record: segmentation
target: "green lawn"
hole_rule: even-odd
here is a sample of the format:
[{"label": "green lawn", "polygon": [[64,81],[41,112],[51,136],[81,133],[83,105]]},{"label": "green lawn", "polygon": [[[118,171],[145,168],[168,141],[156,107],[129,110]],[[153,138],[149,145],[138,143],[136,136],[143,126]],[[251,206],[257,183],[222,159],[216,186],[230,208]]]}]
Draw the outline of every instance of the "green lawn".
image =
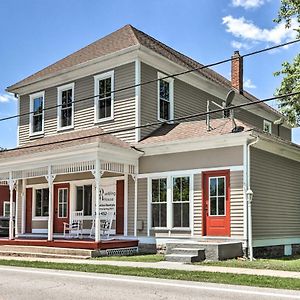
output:
[{"label": "green lawn", "polygon": [[194,264],[203,265],[217,266],[228,267],[238,267],[243,268],[262,269],[279,270],[300,272],[300,256],[295,256],[293,257],[289,257],[274,259],[258,259],[251,262],[252,261],[246,260],[240,260],[236,259],[224,261],[214,262],[208,262],[196,263]]},{"label": "green lawn", "polygon": [[100,273],[135,276],[169,279],[184,280],[190,281],[219,283],[228,284],[251,286],[266,287],[282,289],[287,289],[300,290],[300,279],[284,278],[280,278],[265,276],[246,275],[221,273],[205,272],[172,270],[148,268],[120,267],[116,266],[100,265],[77,264],[63,263],[54,263],[34,261],[1,260],[0,261],[0,265],[11,266],[50,269],[64,270],[84,272]]},{"label": "green lawn", "polygon": [[97,260],[103,260],[108,261],[106,260],[112,261],[110,260],[117,261],[122,261],[141,262],[157,262],[162,261],[164,260],[164,256],[159,254],[148,254],[146,255],[140,255],[122,256],[110,256],[95,258]]}]

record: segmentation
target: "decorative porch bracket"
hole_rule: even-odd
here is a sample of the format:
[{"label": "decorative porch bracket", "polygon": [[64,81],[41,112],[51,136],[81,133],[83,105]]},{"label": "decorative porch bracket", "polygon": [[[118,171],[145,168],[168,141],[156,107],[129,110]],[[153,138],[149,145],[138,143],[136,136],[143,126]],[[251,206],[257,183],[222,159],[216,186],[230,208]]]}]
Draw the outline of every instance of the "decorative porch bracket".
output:
[{"label": "decorative porch bracket", "polygon": [[49,210],[48,221],[48,241],[52,241],[53,239],[53,221],[54,215],[53,217],[54,209],[53,188],[53,183],[55,179],[56,175],[54,174],[52,174],[52,167],[50,166],[48,166],[48,175],[45,176],[46,179],[48,183],[49,191],[49,207],[48,212]]}]

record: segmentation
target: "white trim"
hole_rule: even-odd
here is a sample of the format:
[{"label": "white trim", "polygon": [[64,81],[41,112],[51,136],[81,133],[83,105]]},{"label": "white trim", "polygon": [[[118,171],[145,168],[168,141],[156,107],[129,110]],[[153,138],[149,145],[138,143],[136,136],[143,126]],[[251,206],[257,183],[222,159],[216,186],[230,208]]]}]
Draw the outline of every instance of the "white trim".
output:
[{"label": "white trim", "polygon": [[[75,91],[75,82],[71,83],[57,87],[57,106],[58,104],[57,111],[57,131],[63,131],[71,129],[75,128],[74,127],[74,111]],[[72,91],[72,122],[70,126],[61,127],[61,110],[62,98],[61,96],[63,91],[69,90],[70,88]]]},{"label": "white trim", "polygon": [[35,234],[39,234],[37,233],[43,234],[47,234],[48,233],[48,229],[32,229],[32,233]]},{"label": "white trim", "polygon": [[129,199],[128,195],[129,191],[129,179],[128,170],[128,166],[126,166],[127,170],[125,170],[124,181],[124,228],[123,233],[124,231],[124,236],[128,236],[128,205]]},{"label": "white trim", "polygon": [[[69,188],[58,188],[57,191],[57,217],[55,218],[60,219],[65,219],[70,217],[68,210],[69,210],[69,202],[68,200],[70,196],[69,195]],[[67,198],[63,200],[67,201],[66,202],[62,202],[60,203],[60,197],[59,197],[61,189],[63,191],[67,190]],[[60,204],[64,204],[62,205],[66,204],[66,211],[64,211],[66,214],[66,216],[60,216],[60,209],[59,211]],[[55,194],[54,197],[55,199]]]},{"label": "white trim", "polygon": [[190,210],[190,223],[191,237],[194,237],[194,204],[194,175],[193,173],[190,177]]},{"label": "white trim", "polygon": [[[20,145],[20,117],[18,117],[17,120],[17,147],[21,146]],[[17,112],[19,116],[20,114],[20,95],[17,95]]]},{"label": "white trim", "polygon": [[[101,123],[115,119],[114,118],[114,98],[115,96],[113,90],[114,92],[114,70],[103,73],[94,76],[94,123],[96,124]],[[111,113],[110,117],[102,118],[98,118],[99,114],[99,81],[102,80],[107,79],[110,78],[111,80]]]},{"label": "white trim", "polygon": [[[36,190],[43,189],[49,189],[49,185],[47,184],[37,184],[35,185],[30,185],[26,187],[28,188],[32,188],[32,221],[47,221],[49,218],[49,216],[36,216]],[[48,215],[49,213],[49,206],[48,208]],[[49,201],[50,203],[50,199],[49,197]]]},{"label": "white trim", "polygon": [[300,244],[300,237],[292,237],[288,238],[284,238],[268,239],[254,239],[253,242],[253,247],[261,247],[270,246],[283,245],[287,245]]},{"label": "white trim", "polygon": [[247,234],[248,232],[247,227],[248,223],[247,216],[248,218],[247,209],[247,197],[246,193],[248,189],[248,184],[247,180],[248,176],[247,159],[248,159],[247,156],[248,147],[247,149],[247,144],[246,142],[243,146],[243,236],[244,240],[247,240]]},{"label": "white trim", "polygon": [[[5,217],[9,217],[10,215],[10,201],[4,201],[3,204],[3,214],[1,214]],[[5,206],[8,205],[9,207],[9,211],[8,215],[5,215]]]},{"label": "white trim", "polygon": [[[42,135],[44,134],[44,126],[45,120],[44,116],[45,100],[45,91],[41,91],[30,95],[30,105],[29,128],[29,133],[30,137]],[[37,132],[33,132],[33,120],[34,104],[34,100],[37,98],[43,98],[42,113],[42,130]]]},{"label": "white trim", "polygon": [[[136,86],[135,89],[135,126],[138,127],[141,125],[141,86]],[[139,85],[141,82],[141,63],[140,59],[137,58],[135,61],[135,85]],[[135,132],[135,142],[137,142],[140,140],[141,136],[141,129],[137,128]]]},{"label": "white trim", "polygon": [[195,169],[175,171],[168,171],[151,173],[147,173],[139,174],[138,176],[139,180],[141,178],[158,178],[170,176],[179,176],[183,175],[190,176],[194,174],[199,174],[202,172],[211,171],[228,170],[228,169],[232,172],[239,171],[243,171],[243,165],[240,165],[236,166],[231,166],[217,167],[207,168]]},{"label": "white trim", "polygon": [[[272,134],[272,122],[268,120],[264,119],[263,122],[263,131],[267,133]],[[265,126],[268,126],[269,130],[265,130]]]},{"label": "white trim", "polygon": [[[227,183],[226,176],[208,176],[209,181],[208,184],[208,193],[209,199],[208,204],[208,216],[211,217],[226,217],[227,201],[227,192],[226,194],[227,188]],[[217,192],[215,197],[216,199],[216,209],[218,214],[218,199],[219,197],[224,197],[224,214],[222,215],[217,214],[213,215],[211,215],[211,211],[210,202],[211,204],[210,197],[211,199],[210,190],[210,183],[211,179],[217,179]],[[219,178],[223,178],[224,180],[224,196],[221,195],[221,196],[218,195],[218,184]]]},{"label": "white trim", "polygon": [[[169,116],[169,120],[175,119],[174,118],[174,78],[166,78],[162,80],[165,81],[169,83],[169,98],[170,107]],[[160,117],[160,81],[161,80],[157,81],[157,119],[160,121],[169,121],[161,118]],[[167,76],[167,75],[160,72],[157,72],[157,79],[161,79]]]},{"label": "white trim", "polygon": [[151,186],[151,178],[149,177],[147,177],[147,234],[148,238],[150,235],[150,231],[152,218],[151,217],[152,213],[151,208],[151,199],[152,195]]}]

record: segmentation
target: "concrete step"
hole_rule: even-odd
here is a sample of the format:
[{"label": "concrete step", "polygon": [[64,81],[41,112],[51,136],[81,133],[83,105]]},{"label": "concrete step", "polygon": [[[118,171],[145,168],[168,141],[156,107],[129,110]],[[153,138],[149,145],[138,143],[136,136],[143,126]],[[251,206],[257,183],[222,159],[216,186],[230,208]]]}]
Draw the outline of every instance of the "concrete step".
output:
[{"label": "concrete step", "polygon": [[4,251],[0,251],[0,256],[4,256],[21,257],[29,257],[46,258],[50,258],[69,259],[89,259],[90,257],[91,256],[72,255],[54,254],[46,253],[28,252],[22,252]]},{"label": "concrete step", "polygon": [[173,248],[171,254],[186,254],[190,255],[199,256],[199,255],[205,257],[205,252],[204,248],[189,248],[179,247],[177,248]]},{"label": "concrete step", "polygon": [[81,249],[64,248],[52,247],[27,246],[26,246],[4,245],[0,247],[0,252],[24,253],[33,253],[47,255],[45,254],[55,255],[78,256],[85,257],[89,257],[93,256],[93,250]]},{"label": "concrete step", "polygon": [[204,260],[199,257],[194,255],[184,254],[167,254],[165,257],[166,261],[175,262],[179,262],[190,263],[202,261],[202,260]]}]

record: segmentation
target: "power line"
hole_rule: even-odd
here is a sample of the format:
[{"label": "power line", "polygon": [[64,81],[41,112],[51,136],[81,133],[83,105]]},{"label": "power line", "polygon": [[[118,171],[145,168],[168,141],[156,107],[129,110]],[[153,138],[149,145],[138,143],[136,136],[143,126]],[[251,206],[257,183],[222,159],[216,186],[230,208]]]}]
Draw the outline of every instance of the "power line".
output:
[{"label": "power line", "polygon": [[225,110],[239,108],[257,104],[277,99],[280,99],[300,94],[300,92],[296,92],[287,94],[283,95],[280,95],[251,102],[244,103],[237,105],[224,108],[221,108],[205,112],[198,113],[176,118],[166,121],[158,121],[137,126],[131,126],[124,128],[91,135],[74,138],[66,139],[67,140],[56,141],[45,143],[33,145],[23,146],[22,147],[5,150],[2,152],[8,152],[32,148],[36,148],[44,146],[75,141],[90,138],[102,136],[124,132],[131,131],[144,128],[171,123],[178,121],[188,120],[197,117],[205,116],[211,114],[222,112]]},{"label": "power line", "polygon": [[[232,58],[222,60],[217,62],[205,65],[195,68],[189,69],[185,71],[176,73],[159,78],[132,85],[112,91],[111,90],[111,94],[115,94],[126,90],[138,87],[157,82],[164,79],[173,78],[193,72],[216,66],[236,59],[238,58],[230,57]],[[272,50],[289,45],[300,42],[300,38],[292,41],[280,44],[270,47],[262,49],[252,52],[241,55],[242,58],[247,57],[254,55]],[[35,112],[28,112],[20,114],[5,117],[0,119],[0,122],[24,116],[33,114]],[[77,103],[93,99],[100,96],[100,94],[89,97],[71,101],[70,103]],[[42,112],[49,110],[55,109],[62,106],[64,104],[59,104],[45,108],[43,108]]]}]

